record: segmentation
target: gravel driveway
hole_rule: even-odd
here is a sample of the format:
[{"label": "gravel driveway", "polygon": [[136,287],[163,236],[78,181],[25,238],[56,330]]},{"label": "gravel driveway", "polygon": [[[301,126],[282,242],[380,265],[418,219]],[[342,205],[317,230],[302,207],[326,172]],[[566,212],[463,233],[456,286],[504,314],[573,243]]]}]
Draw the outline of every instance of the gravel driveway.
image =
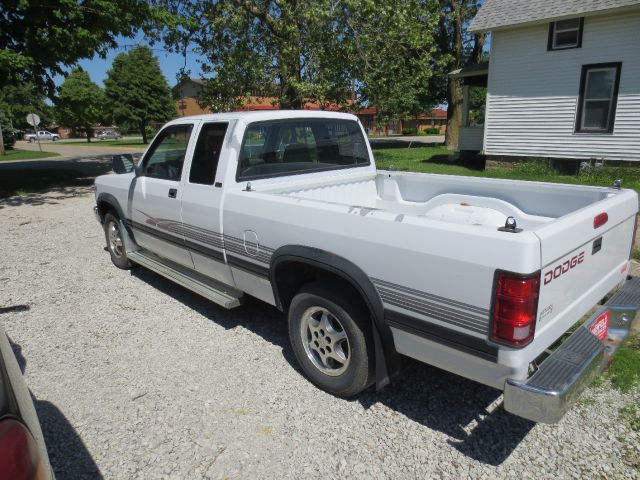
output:
[{"label": "gravel driveway", "polygon": [[637,478],[640,464],[640,436],[617,419],[620,407],[640,401],[640,394],[624,395],[606,386],[588,392],[559,425],[536,425],[509,415],[501,409],[499,392],[430,367],[409,361],[393,386],[378,393],[369,391],[352,401],[339,400],[311,386],[295,367],[282,313],[255,300],[233,311],[224,310],[146,270],[120,271],[111,265],[100,229],[92,214],[93,196],[87,191],[41,194],[25,202],[0,200],[1,289],[0,316],[20,358],[42,422],[52,464],[59,480],[85,478],[403,478]]}]

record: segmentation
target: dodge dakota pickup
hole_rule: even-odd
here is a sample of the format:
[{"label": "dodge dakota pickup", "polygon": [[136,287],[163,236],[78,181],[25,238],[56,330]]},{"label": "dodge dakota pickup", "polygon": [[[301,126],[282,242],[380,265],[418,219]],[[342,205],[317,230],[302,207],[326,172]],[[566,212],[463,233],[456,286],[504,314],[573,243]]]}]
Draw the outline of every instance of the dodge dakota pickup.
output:
[{"label": "dodge dakota pickup", "polygon": [[290,344],[304,374],[319,387],[337,396],[352,397],[374,383],[380,389],[397,373],[401,355],[411,357],[503,391],[506,411],[539,422],[558,422],[587,382],[604,367],[639,319],[640,279],[629,278],[630,257],[638,210],[638,194],[619,185],[596,187],[376,170],[372,151],[357,117],[337,112],[271,111],[218,114],[180,118],[163,126],[137,164],[123,156],[113,159],[116,174],[97,177],[95,214],[103,226],[111,261],[118,267],[144,266],[228,309],[240,305],[247,294],[287,311]]}]

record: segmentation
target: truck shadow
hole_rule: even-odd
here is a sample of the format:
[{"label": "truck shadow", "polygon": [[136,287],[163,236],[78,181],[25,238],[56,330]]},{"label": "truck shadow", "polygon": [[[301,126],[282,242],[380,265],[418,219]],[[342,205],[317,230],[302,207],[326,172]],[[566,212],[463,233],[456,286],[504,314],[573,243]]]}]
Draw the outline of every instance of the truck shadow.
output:
[{"label": "truck shadow", "polygon": [[[499,405],[501,392],[450,373],[404,357],[402,371],[388,387],[378,392],[372,387],[354,399],[366,408],[379,403],[428,428],[439,431],[451,437],[448,443],[464,455],[480,462],[492,465],[499,465],[505,461],[536,424],[509,414]],[[249,296],[242,306],[233,310],[226,310],[150,271],[141,268],[131,269],[131,274],[175,299],[226,329],[231,329],[241,326],[261,336],[264,340],[281,348],[283,357],[302,376],[289,343],[286,318],[279,310]]]},{"label": "truck shadow", "polygon": [[370,389],[359,396],[358,401],[366,407],[380,403],[414,421],[431,429],[439,431],[449,436],[448,443],[464,455],[477,461],[495,466],[502,464],[511,454],[536,424],[508,413],[502,407],[501,392],[494,389],[420,362],[404,357],[402,369],[390,386],[378,392]]},{"label": "truck shadow", "polygon": [[[78,433],[68,420],[62,411],[54,404],[50,402],[39,400],[32,395],[32,399],[40,424],[47,450],[51,467],[57,480],[94,479],[102,479],[103,477],[99,469]],[[9,337],[9,341],[19,366],[24,375],[27,363],[20,345],[14,342]]]}]

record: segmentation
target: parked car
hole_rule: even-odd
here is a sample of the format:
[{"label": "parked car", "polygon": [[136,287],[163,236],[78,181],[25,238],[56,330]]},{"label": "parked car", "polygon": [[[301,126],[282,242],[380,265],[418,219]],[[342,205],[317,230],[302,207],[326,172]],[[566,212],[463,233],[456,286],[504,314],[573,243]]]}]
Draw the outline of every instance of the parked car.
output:
[{"label": "parked car", "polygon": [[0,324],[0,478],[13,479],[54,479],[41,429],[31,396],[9,341],[2,326]]},{"label": "parked car", "polygon": [[24,135],[24,140],[31,142],[34,142],[38,140],[43,141],[55,141],[60,140],[59,134],[52,133],[48,131],[38,131],[35,133],[28,133]]},{"label": "parked car", "polygon": [[[180,118],[167,124],[157,135],[137,165],[119,160],[113,169],[124,174],[96,178],[96,214],[104,229],[108,251],[115,266],[126,269],[137,263],[229,309],[239,305],[248,294],[288,312],[290,343],[302,370],[313,383],[332,394],[350,398],[373,383],[382,388],[396,370],[401,354],[504,391],[505,410],[534,421],[557,423],[579,392],[602,366],[606,347],[607,359],[629,332],[640,306],[640,279],[627,281],[638,210],[638,194],[619,186],[597,187],[376,170],[373,155],[357,116],[337,113],[272,111],[219,114]],[[603,298],[621,289],[551,354],[547,350]]]},{"label": "parked car", "polygon": [[112,130],[104,130],[96,134],[96,138],[102,140],[113,139],[117,139],[115,140],[122,138],[122,136],[118,131]]},{"label": "parked car", "polygon": [[3,142],[5,149],[12,148],[15,144],[16,140],[14,135],[9,133],[5,133],[3,130],[2,135]]}]

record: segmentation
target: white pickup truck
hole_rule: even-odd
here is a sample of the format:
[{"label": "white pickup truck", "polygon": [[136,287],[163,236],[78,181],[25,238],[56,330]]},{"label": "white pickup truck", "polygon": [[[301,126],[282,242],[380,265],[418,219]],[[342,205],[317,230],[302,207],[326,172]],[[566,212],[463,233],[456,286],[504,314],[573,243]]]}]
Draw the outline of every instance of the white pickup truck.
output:
[{"label": "white pickup truck", "polygon": [[34,133],[28,133],[24,135],[24,140],[32,143],[38,141],[38,140],[43,141],[56,141],[61,139],[59,134],[52,133],[48,131],[38,131]]},{"label": "white pickup truck", "polygon": [[[639,316],[640,279],[629,280],[629,260],[638,209],[638,195],[617,185],[610,188],[384,171],[377,171],[364,130],[354,115],[327,112],[269,111],[182,117],[163,126],[136,166],[125,156],[114,159],[115,174],[96,178],[96,216],[103,226],[112,263],[123,269],[138,263],[229,309],[240,305],[245,294],[256,297],[287,312],[291,345],[303,372],[319,387],[338,396],[353,396],[374,383],[382,388],[397,371],[400,357],[405,355],[504,391],[505,410],[538,422],[558,422],[584,384],[606,363]],[[600,301],[613,293],[613,297],[551,353],[550,348]]]}]

